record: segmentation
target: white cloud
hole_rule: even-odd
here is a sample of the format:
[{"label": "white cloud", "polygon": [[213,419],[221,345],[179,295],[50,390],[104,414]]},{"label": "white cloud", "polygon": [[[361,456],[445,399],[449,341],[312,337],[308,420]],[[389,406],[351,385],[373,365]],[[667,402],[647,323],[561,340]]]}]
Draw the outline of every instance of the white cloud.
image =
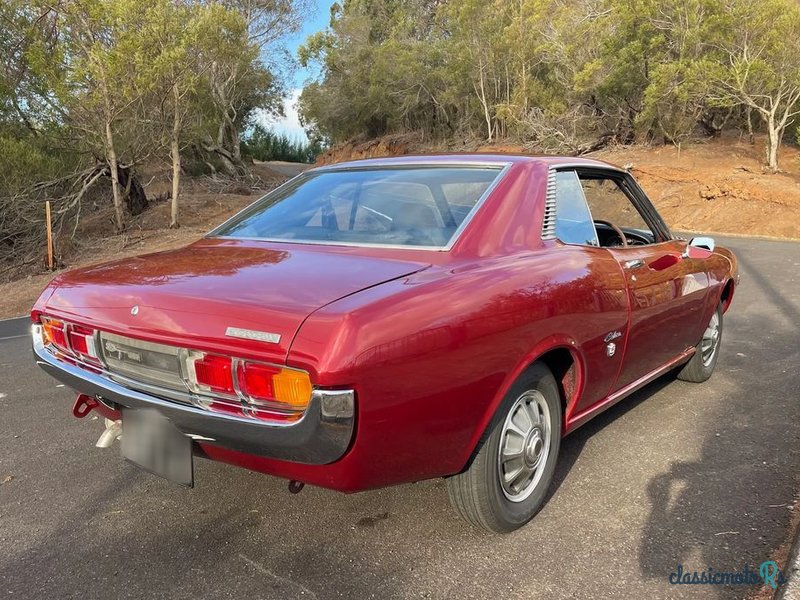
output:
[{"label": "white cloud", "polygon": [[277,118],[267,114],[263,111],[259,111],[256,117],[256,121],[266,128],[286,135],[293,139],[298,139],[306,142],[308,139],[299,121],[297,105],[302,89],[300,88],[291,89],[290,95],[284,100],[284,110],[285,116]]}]

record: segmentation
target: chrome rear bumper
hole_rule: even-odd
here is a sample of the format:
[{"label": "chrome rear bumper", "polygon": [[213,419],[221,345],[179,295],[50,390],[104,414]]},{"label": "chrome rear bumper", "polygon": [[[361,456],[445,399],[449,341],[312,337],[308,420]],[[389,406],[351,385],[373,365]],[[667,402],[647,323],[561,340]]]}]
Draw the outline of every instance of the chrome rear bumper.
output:
[{"label": "chrome rear bumper", "polygon": [[37,363],[51,376],[78,392],[102,399],[105,403],[131,408],[148,408],[158,410],[185,434],[208,443],[259,456],[309,464],[326,464],[338,460],[349,447],[354,431],[355,414],[354,407],[354,392],[350,390],[314,390],[308,409],[299,420],[289,423],[267,422],[219,413],[161,398],[124,387],[101,374],[91,372],[58,359],[45,348],[40,334],[34,326],[33,349]]}]

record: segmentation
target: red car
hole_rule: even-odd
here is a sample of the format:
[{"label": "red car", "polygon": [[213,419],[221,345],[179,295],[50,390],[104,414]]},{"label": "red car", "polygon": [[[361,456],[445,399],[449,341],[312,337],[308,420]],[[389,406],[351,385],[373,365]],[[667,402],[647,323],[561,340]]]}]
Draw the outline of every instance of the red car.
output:
[{"label": "red car", "polygon": [[595,160],[487,155],[446,155],[365,160],[313,169],[285,183],[189,247],[67,272],[54,279],[33,307],[33,347],[40,366],[79,393],[73,412],[80,418],[95,409],[106,418],[106,428],[97,445],[108,446],[121,435],[122,456],[151,471],[191,486],[195,455],[290,479],[293,492],[306,483],[349,492],[445,476],[452,504],[466,520],[493,531],[508,532],[527,522],[540,508],[552,478],[562,437],[650,381],[674,369],[682,380],[701,382],[711,375],[719,354],[723,315],[730,305],[738,279],[735,255],[704,237],[686,242],[674,237],[629,172]]}]

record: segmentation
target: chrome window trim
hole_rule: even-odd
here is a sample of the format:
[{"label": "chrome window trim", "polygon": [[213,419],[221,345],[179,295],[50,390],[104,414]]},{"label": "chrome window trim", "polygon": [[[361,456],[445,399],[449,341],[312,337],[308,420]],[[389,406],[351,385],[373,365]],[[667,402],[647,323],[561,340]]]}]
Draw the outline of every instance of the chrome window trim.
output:
[{"label": "chrome window trim", "polygon": [[[238,240],[323,246],[376,248],[449,252],[457,242],[474,217],[504,178],[513,165],[512,161],[465,161],[439,162],[425,161],[409,163],[374,165],[349,165],[321,167],[301,173],[258,199],[203,236],[207,239]],[[395,169],[434,168],[449,167],[478,168],[483,167],[498,168],[498,173],[453,233],[447,244],[440,246],[421,246],[402,244],[365,243],[295,239],[268,238],[245,236],[233,236],[217,235],[216,232],[223,229],[243,212],[279,192],[290,184],[298,185],[316,173],[340,171],[355,171]]]}]

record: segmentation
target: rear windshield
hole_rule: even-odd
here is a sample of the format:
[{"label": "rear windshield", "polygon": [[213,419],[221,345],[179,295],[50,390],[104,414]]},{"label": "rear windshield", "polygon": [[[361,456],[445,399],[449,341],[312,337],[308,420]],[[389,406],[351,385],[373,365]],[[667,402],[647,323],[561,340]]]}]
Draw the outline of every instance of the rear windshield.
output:
[{"label": "rear windshield", "polygon": [[500,173],[502,167],[404,167],[322,171],[304,175],[261,199],[210,234],[215,236],[318,243],[381,245],[442,248],[448,246],[459,228]]}]

